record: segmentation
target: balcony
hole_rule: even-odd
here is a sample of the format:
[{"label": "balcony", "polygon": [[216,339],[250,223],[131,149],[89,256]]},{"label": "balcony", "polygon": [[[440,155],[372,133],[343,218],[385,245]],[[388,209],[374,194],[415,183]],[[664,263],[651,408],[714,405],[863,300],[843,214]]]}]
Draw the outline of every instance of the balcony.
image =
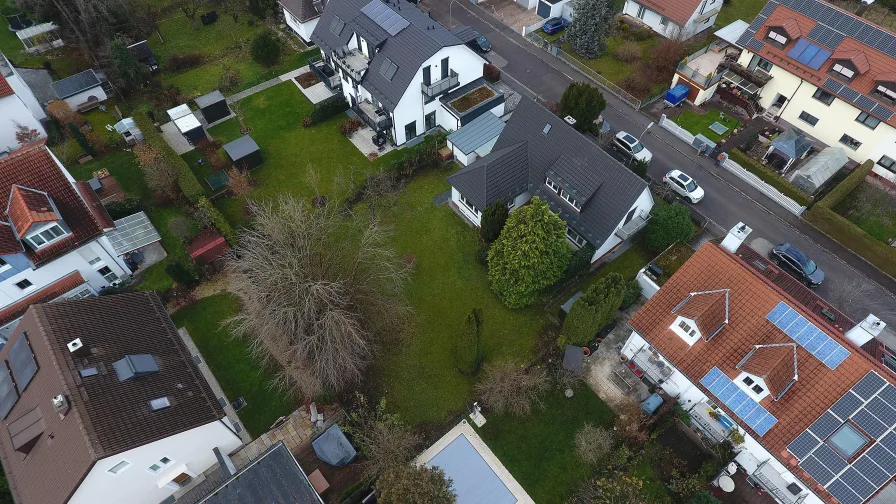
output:
[{"label": "balcony", "polygon": [[798,504],[803,502],[809,494],[798,485],[788,484],[778,472],[766,460],[749,476],[756,482],[767,492],[774,496],[777,501],[784,504]]},{"label": "balcony", "polygon": [[[721,63],[721,68],[728,69],[728,80],[736,83],[745,90],[754,89],[749,87],[750,83],[757,91],[762,88],[772,79],[771,75],[758,67],[750,69],[741,65],[735,61],[730,61],[726,60]],[[735,75],[740,77],[740,79],[733,78]]]},{"label": "balcony", "polygon": [[705,89],[707,89],[718,83],[721,78],[719,67],[726,58],[731,52],[733,58],[734,51],[740,51],[735,49],[720,41],[716,41],[708,46],[693,54],[678,64],[677,72],[681,75]]},{"label": "balcony", "polygon": [[[693,408],[689,412],[692,422],[701,432],[711,440],[714,445],[728,440],[728,428],[722,422],[732,422],[719,410],[714,410],[710,404],[704,401],[698,404]],[[718,421],[710,416],[709,411],[717,411],[723,416]]]},{"label": "balcony", "polygon": [[645,227],[650,218],[650,214],[645,211],[641,211],[638,215],[634,216],[630,221],[616,230],[615,234],[622,240],[626,240]]},{"label": "balcony", "polygon": [[332,56],[339,66],[340,66],[356,81],[360,81],[367,72],[369,64],[369,59],[361,52],[357,49],[350,49],[346,47],[342,47],[333,51]]},{"label": "balcony", "polygon": [[365,123],[378,133],[391,128],[391,123],[390,114],[382,108],[376,107],[369,101],[361,101],[357,106],[352,108],[362,119]]},{"label": "balcony", "polygon": [[425,83],[421,83],[421,87],[424,94],[431,99],[440,95],[459,85],[459,77],[457,73],[452,70],[447,77],[431,84],[432,85],[426,85]]},{"label": "balcony", "polygon": [[326,87],[332,91],[336,91],[341,90],[341,81],[340,77],[330,65],[325,61],[321,59],[317,59],[316,61],[311,61],[310,64],[311,69],[326,86]]},{"label": "balcony", "polygon": [[661,384],[674,374],[675,370],[663,360],[659,353],[655,352],[650,347],[646,346],[642,348],[633,356],[632,360],[654,383]]}]

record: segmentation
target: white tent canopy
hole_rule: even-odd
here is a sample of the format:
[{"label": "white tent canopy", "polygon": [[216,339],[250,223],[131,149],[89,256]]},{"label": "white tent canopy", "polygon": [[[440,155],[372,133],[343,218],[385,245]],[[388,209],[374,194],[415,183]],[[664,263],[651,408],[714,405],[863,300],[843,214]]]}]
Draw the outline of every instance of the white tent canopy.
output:
[{"label": "white tent canopy", "polygon": [[849,160],[842,148],[836,147],[828,147],[804,163],[794,176],[792,182],[797,186],[810,194],[814,193],[842,168]]}]

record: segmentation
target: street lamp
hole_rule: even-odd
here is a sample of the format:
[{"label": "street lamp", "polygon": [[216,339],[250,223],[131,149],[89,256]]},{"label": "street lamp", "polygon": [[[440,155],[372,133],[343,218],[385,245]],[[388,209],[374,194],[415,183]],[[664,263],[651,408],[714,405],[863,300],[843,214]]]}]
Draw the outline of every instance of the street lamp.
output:
[{"label": "street lamp", "polygon": [[643,136],[648,130],[654,126],[654,122],[651,121],[644,130],[638,138],[639,143],[640,141]]},{"label": "street lamp", "polygon": [[453,20],[452,9],[453,3],[454,3],[459,0],[452,0],[449,4],[449,28],[452,29],[454,28],[454,24]]}]

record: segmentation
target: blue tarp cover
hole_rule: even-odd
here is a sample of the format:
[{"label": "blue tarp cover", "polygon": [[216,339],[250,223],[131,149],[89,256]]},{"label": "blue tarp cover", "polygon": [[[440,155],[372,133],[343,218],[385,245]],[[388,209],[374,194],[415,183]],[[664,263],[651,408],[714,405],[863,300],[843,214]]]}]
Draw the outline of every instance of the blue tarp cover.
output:
[{"label": "blue tarp cover", "polygon": [[686,84],[680,83],[674,87],[666,92],[665,102],[671,105],[677,105],[682,102],[686,99],[690,92],[690,88]]},{"label": "blue tarp cover", "polygon": [[647,415],[651,415],[663,404],[663,399],[658,393],[654,393],[649,397],[641,404],[641,408],[643,412]]},{"label": "blue tarp cover", "polygon": [[457,496],[456,504],[515,504],[517,500],[499,477],[489,466],[465,435],[460,435],[451,442],[429,461],[428,465],[441,468],[452,481],[452,487]]},{"label": "blue tarp cover", "polygon": [[337,425],[332,425],[329,429],[311,443],[318,458],[327,463],[334,466],[343,466],[348,464],[353,461],[357,454],[355,450]]}]

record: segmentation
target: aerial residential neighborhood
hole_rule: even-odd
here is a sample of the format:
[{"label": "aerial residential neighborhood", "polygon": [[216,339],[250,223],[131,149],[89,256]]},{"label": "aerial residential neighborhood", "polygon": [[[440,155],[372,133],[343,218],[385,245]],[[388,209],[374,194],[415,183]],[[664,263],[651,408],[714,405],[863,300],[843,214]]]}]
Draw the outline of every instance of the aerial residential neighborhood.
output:
[{"label": "aerial residential neighborhood", "polygon": [[273,504],[892,504],[896,500],[896,2],[891,0],[141,0],[0,0],[0,225],[0,503]]}]

